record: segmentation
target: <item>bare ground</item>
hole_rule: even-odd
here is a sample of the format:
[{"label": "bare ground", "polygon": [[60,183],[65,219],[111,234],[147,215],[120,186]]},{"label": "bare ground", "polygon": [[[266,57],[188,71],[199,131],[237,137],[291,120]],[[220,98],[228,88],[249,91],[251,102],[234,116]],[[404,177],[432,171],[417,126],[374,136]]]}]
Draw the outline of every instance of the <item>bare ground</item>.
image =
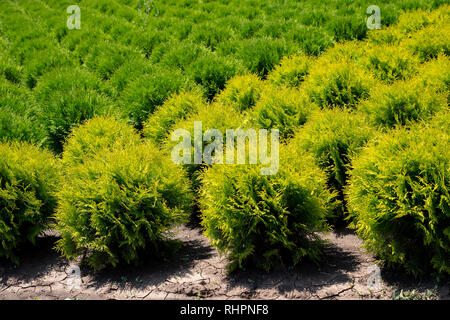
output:
[{"label": "bare ground", "polygon": [[48,234],[40,238],[38,246],[23,256],[19,266],[0,260],[0,299],[144,299],[324,299],[393,299],[394,293],[403,290],[405,298],[434,299],[450,299],[449,278],[441,280],[438,285],[433,278],[415,279],[409,276],[381,269],[381,283],[371,282],[376,273],[373,269],[376,263],[375,259],[361,248],[362,241],[349,231],[333,232],[323,237],[329,240],[323,261],[320,267],[308,262],[301,263],[298,267],[281,269],[268,273],[258,270],[238,271],[228,275],[226,268],[227,259],[210,246],[198,227],[183,226],[177,229],[175,237],[183,242],[183,248],[176,253],[163,259],[148,261],[138,266],[122,266],[115,268],[109,268],[93,273],[89,268],[81,266],[81,284],[77,288],[69,269],[69,262],[52,249],[56,235]]}]

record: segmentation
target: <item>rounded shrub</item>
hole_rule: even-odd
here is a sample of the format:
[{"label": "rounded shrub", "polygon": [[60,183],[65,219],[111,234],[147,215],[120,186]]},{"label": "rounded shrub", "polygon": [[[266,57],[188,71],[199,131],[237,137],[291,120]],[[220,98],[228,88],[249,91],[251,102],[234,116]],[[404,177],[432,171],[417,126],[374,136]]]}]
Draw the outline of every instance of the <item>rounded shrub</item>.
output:
[{"label": "rounded shrub", "polygon": [[419,120],[428,118],[438,111],[444,108],[447,104],[445,95],[437,92],[433,87],[427,87],[418,79],[413,79],[410,81],[400,81],[388,86],[377,86],[373,91],[370,98],[359,105],[358,109],[367,114],[372,123],[377,126],[388,127],[392,127],[398,125],[407,125]]},{"label": "rounded shrub", "polygon": [[250,39],[236,43],[237,47],[235,55],[249,71],[256,74],[262,78],[265,78],[270,71],[277,65],[278,65],[284,56],[291,54],[295,51],[287,41],[283,39],[273,39],[269,37],[262,38],[256,38]]},{"label": "rounded shrub", "polygon": [[287,138],[294,133],[295,128],[305,123],[312,110],[318,109],[317,104],[309,102],[306,96],[295,88],[278,87],[272,86],[267,86],[265,90],[249,115],[253,124],[260,128],[267,129],[278,129],[282,138]]},{"label": "rounded shrub", "polygon": [[[195,164],[194,146],[195,132],[194,133],[195,122],[201,122],[202,137],[204,136],[206,131],[210,129],[216,129],[222,132],[224,147],[226,143],[226,132],[228,129],[233,130],[244,129],[248,126],[250,122],[246,116],[235,111],[230,111],[228,106],[217,102],[213,102],[202,107],[196,112],[185,119],[181,119],[172,126],[172,130],[165,140],[163,149],[170,154],[176,150],[173,148],[183,140],[172,140],[172,136],[175,131],[181,130],[185,130],[189,133],[191,140],[190,164],[186,164],[184,165],[192,182],[194,190],[198,189],[199,185],[198,175],[206,165],[202,158],[202,164]],[[210,140],[202,142],[202,154],[206,147],[215,141],[215,137]],[[223,154],[223,163],[225,163],[225,151]]]},{"label": "rounded shrub", "polygon": [[15,143],[0,143],[0,257],[4,257],[18,263],[18,252],[28,243],[34,243],[39,233],[48,227],[50,217],[54,212],[57,201],[54,192],[58,189],[59,181],[59,167],[57,162],[50,153],[28,143]]},{"label": "rounded shrub", "polygon": [[365,240],[365,246],[392,267],[401,267],[414,274],[423,274],[433,270],[450,274],[450,204],[449,189],[450,173],[449,169],[450,161],[450,132],[447,125],[450,120],[447,113],[446,120],[441,127],[439,120],[435,125],[426,127],[416,125],[411,130],[397,129],[389,132],[370,142],[368,147],[351,162],[353,167],[346,192],[353,227],[361,238]]},{"label": "rounded shrub", "polygon": [[245,111],[252,108],[256,103],[261,95],[264,89],[264,82],[260,80],[258,76],[253,74],[246,75],[242,75],[234,77],[228,81],[225,88],[217,97],[217,101],[232,106],[237,112]]},{"label": "rounded shrub", "polygon": [[290,143],[312,154],[317,165],[324,170],[327,176],[327,186],[337,193],[334,210],[334,221],[336,222],[345,217],[346,210],[344,196],[344,188],[347,182],[350,162],[351,158],[356,156],[371,138],[376,134],[375,129],[371,126],[363,115],[346,110],[336,109],[330,110],[319,110],[312,113],[305,125],[298,130]]},{"label": "rounded shrub", "polygon": [[133,127],[127,124],[122,120],[118,120],[112,116],[99,116],[86,121],[81,125],[73,129],[64,146],[63,158],[62,163],[67,168],[81,164],[90,159],[96,156],[98,152],[103,152],[106,150],[113,150],[117,148],[122,148],[128,145],[137,145],[141,142],[140,137]]},{"label": "rounded shrub", "polygon": [[139,144],[102,152],[78,166],[72,167],[66,172],[66,180],[58,194],[58,208],[55,217],[57,221],[56,229],[61,233],[61,238],[57,243],[58,250],[67,258],[75,258],[84,253],[88,264],[96,270],[110,264],[114,266],[121,262],[130,263],[138,260],[145,252],[158,250],[161,241],[167,239],[167,233],[174,225],[184,221],[191,204],[191,199],[188,180],[185,179],[182,169],[174,164],[151,144]]},{"label": "rounded shrub", "polygon": [[360,101],[368,97],[371,87],[374,83],[373,79],[368,72],[349,61],[339,61],[341,62],[323,63],[318,63],[314,64],[310,71],[310,74],[305,81],[304,87],[311,100],[323,108],[342,107],[354,108]]},{"label": "rounded shrub", "polygon": [[37,111],[35,106],[32,102],[31,96],[26,89],[17,86],[4,79],[0,79],[0,141],[27,141],[39,144],[44,140],[45,133],[37,116]]},{"label": "rounded shrub", "polygon": [[160,145],[165,140],[175,123],[179,122],[193,114],[206,105],[206,101],[199,90],[196,91],[184,91],[173,95],[165,101],[163,105],[157,108],[157,110],[145,121],[143,132],[145,137]]},{"label": "rounded shrub", "polygon": [[74,127],[86,120],[98,115],[110,113],[113,109],[113,103],[102,91],[101,86],[95,77],[85,71],[74,69],[62,68],[46,75],[35,89],[35,96],[38,106],[39,118],[46,133],[47,137],[47,143],[52,150],[59,153],[67,136]]},{"label": "rounded shrub", "polygon": [[423,29],[414,34],[408,39],[406,40],[404,45],[417,55],[421,61],[427,61],[431,59],[435,58],[440,54],[450,55],[450,44],[448,40],[448,36],[450,33],[450,29],[446,21],[444,25],[433,25],[429,27]]},{"label": "rounded shrub", "polygon": [[422,64],[422,65],[418,72],[420,75],[420,81],[422,81],[423,85],[427,87],[432,87],[438,92],[447,95],[447,103],[450,104],[450,57],[443,55],[439,55],[437,59],[433,59],[426,63]]},{"label": "rounded shrub", "polygon": [[325,221],[330,195],[325,187],[326,178],[323,172],[315,165],[312,157],[295,148],[285,152],[288,156],[280,158],[280,171],[274,175],[261,175],[260,165],[213,165],[202,176],[202,185],[200,197],[201,217],[205,235],[221,253],[226,253],[231,262],[229,266],[230,270],[251,266],[262,268],[268,271],[280,264],[296,265],[304,257],[318,262],[321,253],[320,246],[321,242],[316,232],[328,230]]},{"label": "rounded shrub", "polygon": [[106,80],[110,79],[117,69],[127,61],[139,56],[138,52],[134,51],[127,47],[103,41],[89,48],[89,52],[84,59],[84,61],[89,70],[95,72],[102,80]]},{"label": "rounded shrub", "polygon": [[309,70],[314,59],[306,55],[294,55],[292,56],[282,58],[280,65],[276,66],[269,74],[267,78],[269,81],[275,85],[281,86],[292,87],[298,87],[304,81],[305,77],[309,74]]},{"label": "rounded shrub", "polygon": [[211,101],[218,92],[224,89],[225,85],[229,79],[236,75],[244,73],[245,69],[239,62],[232,58],[219,56],[214,53],[209,53],[201,56],[186,68],[186,74],[205,89],[206,97]]},{"label": "rounded shrub", "polygon": [[151,114],[155,111],[156,107],[162,105],[167,98],[173,94],[181,91],[181,89],[189,86],[189,82],[187,78],[182,75],[181,72],[159,68],[150,74],[146,74],[138,78],[127,86],[122,93],[121,101],[122,109],[129,119],[131,124],[135,126],[138,129],[142,129],[143,124],[150,114]]},{"label": "rounded shrub", "polygon": [[418,59],[407,50],[401,47],[389,45],[385,46],[374,46],[367,52],[366,59],[366,67],[368,71],[373,73],[379,79],[387,83],[391,83],[396,80],[404,80],[416,75],[419,64]]}]

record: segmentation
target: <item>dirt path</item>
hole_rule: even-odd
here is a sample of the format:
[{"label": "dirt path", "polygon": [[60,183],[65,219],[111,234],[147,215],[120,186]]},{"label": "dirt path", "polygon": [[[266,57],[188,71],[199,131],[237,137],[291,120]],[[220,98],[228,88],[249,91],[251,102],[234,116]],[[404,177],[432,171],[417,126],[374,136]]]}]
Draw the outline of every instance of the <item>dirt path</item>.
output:
[{"label": "dirt path", "polygon": [[0,261],[0,299],[175,299],[393,299],[395,289],[413,293],[409,297],[440,299],[450,299],[448,278],[436,286],[432,279],[415,280],[405,275],[396,275],[384,270],[381,271],[381,283],[374,282],[370,291],[369,277],[374,278],[377,270],[372,270],[375,259],[360,249],[361,241],[352,233],[345,231],[324,236],[330,242],[325,251],[324,261],[320,268],[313,264],[305,263],[296,268],[279,270],[268,273],[255,270],[241,271],[228,275],[226,271],[226,257],[220,257],[215,249],[208,245],[208,241],[202,236],[199,228],[183,226],[176,230],[176,238],[184,242],[183,250],[161,261],[149,261],[137,267],[130,266],[106,269],[94,274],[87,268],[81,268],[81,282],[78,287],[72,275],[68,275],[69,262],[59,257],[52,249],[55,237],[48,235],[41,238],[38,248],[28,252],[19,266]]}]

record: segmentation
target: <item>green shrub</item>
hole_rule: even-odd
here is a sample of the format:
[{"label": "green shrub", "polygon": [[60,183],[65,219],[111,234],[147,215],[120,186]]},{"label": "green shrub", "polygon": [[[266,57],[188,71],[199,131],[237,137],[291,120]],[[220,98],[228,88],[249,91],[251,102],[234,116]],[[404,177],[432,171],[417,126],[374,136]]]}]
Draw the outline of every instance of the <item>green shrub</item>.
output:
[{"label": "green shrub", "polygon": [[440,55],[435,59],[423,64],[419,70],[420,77],[420,81],[422,81],[424,86],[428,87],[432,87],[438,92],[443,94],[447,93],[447,100],[450,104],[450,59],[448,56]]},{"label": "green shrub", "polygon": [[407,50],[401,47],[395,46],[376,46],[370,49],[367,55],[366,69],[378,78],[388,83],[390,83],[396,80],[404,80],[416,75],[419,64],[419,60]]},{"label": "green shrub", "polygon": [[205,24],[195,24],[192,29],[188,38],[192,42],[200,44],[212,50],[216,49],[219,43],[226,41],[233,38],[233,32],[231,28],[223,26],[214,22],[208,22]]},{"label": "green shrub", "polygon": [[56,227],[62,237],[57,243],[58,250],[68,258],[75,258],[83,253],[87,253],[86,262],[96,270],[107,264],[115,265],[120,262],[130,263],[138,260],[145,250],[156,250],[160,241],[166,239],[167,231],[176,224],[184,221],[191,204],[188,181],[185,180],[183,171],[164,156],[151,144],[140,144],[102,152],[78,166],[72,167],[66,172],[66,181],[58,193],[58,209],[55,217],[57,221]]},{"label": "green shrub", "polygon": [[237,48],[236,57],[243,62],[243,65],[251,72],[256,74],[262,78],[265,78],[270,71],[277,65],[285,55],[292,54],[294,51],[290,44],[283,39],[274,39],[266,37],[267,38],[259,38],[251,39],[237,43]]},{"label": "green shrub", "polygon": [[264,89],[264,83],[256,75],[252,74],[248,74],[234,77],[228,81],[225,88],[217,97],[217,101],[232,106],[237,112],[245,111],[252,108],[256,103]]},{"label": "green shrub", "polygon": [[150,114],[152,114],[158,106],[162,105],[167,98],[171,95],[178,92],[189,85],[188,80],[181,73],[170,70],[160,68],[149,74],[145,74],[129,84],[124,90],[122,94],[122,109],[136,128],[142,129],[143,124]]},{"label": "green shrub", "polygon": [[142,76],[147,73],[155,72],[156,67],[147,60],[141,57],[137,58],[134,58],[126,62],[117,69],[109,81],[110,85],[115,89],[115,95],[119,96],[126,87],[135,79]]},{"label": "green shrub", "polygon": [[450,44],[449,40],[450,34],[450,29],[447,24],[441,25],[434,25],[423,29],[418,32],[405,41],[405,45],[414,52],[418,56],[421,61],[427,61],[431,59],[435,58],[440,54],[450,55]]},{"label": "green shrub", "polygon": [[18,87],[15,85],[3,79],[0,79],[0,141],[26,141],[38,143],[42,142],[45,136],[37,116],[36,107],[31,103],[32,101],[29,93],[26,89]]},{"label": "green shrub", "polygon": [[63,159],[63,165],[67,168],[81,164],[90,159],[96,156],[99,151],[109,150],[113,150],[117,148],[122,148],[128,145],[138,145],[140,142],[140,137],[133,127],[130,126],[123,121],[118,120],[111,116],[98,116],[85,122],[81,125],[73,129],[68,138],[64,146]]},{"label": "green shrub", "polygon": [[271,87],[267,86],[264,92],[249,115],[253,124],[260,128],[267,129],[279,129],[280,137],[287,138],[291,135],[296,127],[305,123],[311,111],[318,108],[316,104],[310,103],[306,97],[301,92],[294,88],[276,87]]},{"label": "green shrub", "polygon": [[7,57],[0,54],[1,58],[0,63],[0,76],[9,81],[16,84],[20,84],[22,80],[22,76],[23,68]]},{"label": "green shrub", "polygon": [[157,144],[161,144],[166,139],[174,124],[181,121],[205,106],[206,102],[199,91],[186,91],[175,94],[165,101],[163,105],[157,108],[157,109],[148,119],[145,123],[143,131],[145,137],[150,139]]},{"label": "green shrub", "polygon": [[312,154],[317,165],[327,173],[327,184],[330,189],[336,191],[338,196],[335,204],[334,213],[336,222],[345,217],[346,210],[343,190],[347,182],[350,159],[358,154],[365,145],[375,134],[375,129],[370,126],[363,115],[345,110],[337,109],[330,110],[322,110],[314,112],[310,117],[304,126],[299,129],[290,143]]},{"label": "green shrub", "polygon": [[53,192],[58,189],[59,177],[59,171],[57,163],[51,154],[27,143],[0,143],[0,199],[0,257],[4,257],[18,263],[18,252],[28,243],[35,243],[37,235],[48,226],[49,218],[53,213],[56,206],[56,198]]},{"label": "green shrub", "polygon": [[[224,146],[226,141],[225,138],[226,130],[231,129],[245,129],[250,122],[243,114],[230,110],[228,106],[220,103],[215,102],[201,107],[194,113],[185,119],[182,119],[173,125],[171,133],[166,139],[164,145],[164,150],[169,153],[173,153],[173,148],[181,141],[172,141],[172,135],[175,130],[182,129],[186,130],[189,132],[191,139],[191,164],[184,164],[189,177],[192,181],[193,186],[196,191],[199,185],[198,175],[206,165],[205,163],[199,164],[194,164],[194,122],[198,121],[201,122],[202,128],[202,136],[204,136],[205,132],[210,129],[218,129],[223,135]],[[206,147],[213,141],[204,141],[202,144],[202,153]],[[223,162],[225,162],[225,151],[224,154]]]},{"label": "green shrub", "polygon": [[[183,70],[187,69],[193,62],[201,56],[207,54],[207,49],[197,43],[187,42],[178,42],[174,41],[172,46],[162,46],[158,48],[161,52],[161,58],[157,61],[172,68],[179,68]],[[152,56],[153,59],[156,59],[156,52]]]},{"label": "green shrub", "polygon": [[377,126],[390,127],[398,125],[407,125],[421,119],[427,119],[439,110],[446,106],[446,100],[444,95],[438,93],[431,87],[426,87],[417,78],[410,81],[401,81],[389,86],[378,86],[373,92],[370,98],[358,107],[362,112],[366,113],[373,124]]},{"label": "green shrub", "polygon": [[244,72],[242,65],[232,58],[225,58],[212,53],[208,53],[200,57],[187,68],[186,72],[194,81],[205,89],[206,95],[209,100],[212,100],[216,94],[224,88],[227,81],[234,76]]},{"label": "green shrub", "polygon": [[317,63],[310,69],[310,74],[305,81],[305,89],[313,102],[317,103],[321,108],[343,107],[354,108],[360,100],[367,98],[374,81],[368,73],[354,64],[348,61],[331,63]]},{"label": "green shrub", "polygon": [[33,89],[37,84],[41,76],[53,70],[63,67],[73,68],[75,66],[75,62],[65,54],[58,52],[53,48],[51,49],[41,50],[34,52],[33,56],[24,64],[24,82],[28,88]]},{"label": "green shrub", "polygon": [[449,189],[450,173],[449,169],[450,161],[450,132],[447,125],[450,120],[447,113],[446,125],[426,128],[417,126],[410,130],[398,129],[384,135],[372,142],[352,163],[353,167],[347,192],[347,196],[350,212],[353,219],[353,226],[364,241],[367,248],[391,266],[401,267],[415,274],[424,274],[433,270],[450,274],[450,202]]},{"label": "green shrub", "polygon": [[296,265],[303,257],[317,261],[320,256],[320,239],[315,232],[327,230],[325,222],[327,204],[330,196],[325,187],[325,174],[315,166],[311,157],[295,149],[289,152],[290,156],[280,159],[280,171],[274,175],[261,175],[260,165],[213,165],[202,176],[202,185],[200,199],[202,224],[205,234],[219,251],[228,254],[231,263],[228,267],[232,270],[252,265],[268,270],[280,264]]},{"label": "green shrub", "polygon": [[316,56],[320,54],[330,47],[333,46],[334,42],[332,35],[324,30],[314,27],[295,24],[291,31],[286,35],[291,39],[298,44],[300,50],[308,55],[314,55]]},{"label": "green shrub", "polygon": [[86,65],[90,70],[95,72],[102,80],[109,80],[116,70],[127,61],[137,57],[138,53],[126,47],[121,46],[103,41],[103,42],[97,44],[90,48],[89,47],[89,52],[86,56],[84,60]]},{"label": "green shrub", "polygon": [[278,86],[297,87],[301,85],[305,78],[309,74],[309,70],[313,60],[312,58],[306,55],[295,55],[283,58],[280,65],[276,66],[274,70],[267,77],[270,82]]},{"label": "green shrub", "polygon": [[334,40],[338,42],[345,40],[359,40],[364,39],[368,30],[363,14],[359,17],[354,15],[348,16],[344,15],[340,15],[327,22],[326,28],[331,31],[334,35]]},{"label": "green shrub", "polygon": [[38,106],[39,118],[46,132],[47,138],[47,143],[54,152],[61,152],[63,144],[67,136],[73,127],[97,115],[106,114],[112,111],[113,107],[112,101],[101,92],[102,90],[99,83],[95,77],[83,70],[62,68],[48,74],[42,80],[35,90],[35,95]]}]

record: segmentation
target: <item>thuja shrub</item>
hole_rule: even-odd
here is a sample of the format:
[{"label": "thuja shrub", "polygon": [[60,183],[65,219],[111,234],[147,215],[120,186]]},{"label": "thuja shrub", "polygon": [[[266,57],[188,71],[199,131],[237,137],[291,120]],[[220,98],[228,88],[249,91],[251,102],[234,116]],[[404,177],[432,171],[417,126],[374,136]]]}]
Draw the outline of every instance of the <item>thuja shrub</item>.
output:
[{"label": "thuja shrub", "polygon": [[280,265],[295,265],[304,258],[319,261],[321,252],[320,247],[321,241],[315,232],[328,230],[325,221],[330,195],[325,187],[326,176],[314,163],[312,157],[295,148],[288,152],[290,156],[281,159],[280,171],[274,175],[261,175],[260,165],[214,165],[201,175],[202,186],[200,195],[201,221],[205,235],[220,252],[227,254],[230,261],[229,270],[254,266],[268,270]]},{"label": "thuja shrub", "polygon": [[46,133],[46,144],[54,151],[58,153],[62,151],[63,144],[66,138],[73,128],[84,121],[98,115],[110,113],[114,108],[113,102],[104,94],[100,84],[94,76],[82,70],[62,68],[46,75],[35,89],[35,96],[38,107],[39,118]]},{"label": "thuja shrub", "polygon": [[404,80],[416,75],[419,64],[418,58],[412,54],[410,51],[398,46],[374,46],[367,52],[365,64],[368,71],[372,73],[378,78],[387,83],[391,83],[396,80]]},{"label": "thuja shrub", "polygon": [[137,261],[146,252],[156,252],[164,242],[168,235],[168,231],[175,225],[184,221],[190,209],[191,199],[188,180],[185,179],[183,170],[174,164],[155,147],[149,144],[138,144],[101,152],[81,165],[67,169],[65,182],[58,194],[58,208],[55,216],[57,223],[56,228],[61,234],[61,238],[57,243],[57,248],[66,258],[75,258],[82,254],[86,255],[86,262],[96,270],[104,266]]},{"label": "thuja shrub", "polygon": [[159,68],[150,74],[146,74],[138,78],[131,83],[123,90],[121,102],[122,109],[129,119],[131,124],[132,124],[138,129],[142,129],[143,124],[150,114],[151,114],[155,111],[156,107],[162,105],[167,98],[173,94],[179,92],[183,88],[188,87],[189,80],[178,71]]},{"label": "thuja shrub", "polygon": [[439,55],[437,59],[433,59],[426,63],[422,64],[421,68],[419,69],[420,79],[419,81],[422,81],[424,86],[433,87],[436,91],[447,95],[447,100],[450,104],[450,57],[443,55]]},{"label": "thuja shrub", "polygon": [[211,101],[219,91],[223,90],[227,81],[236,75],[244,73],[245,69],[241,63],[231,57],[225,57],[219,56],[214,53],[207,53],[198,58],[190,65],[186,69],[186,74],[192,78],[196,83],[202,86],[205,90],[206,97]]},{"label": "thuja shrub", "polygon": [[45,136],[45,132],[43,131],[39,120],[38,120],[36,108],[32,102],[31,96],[28,90],[24,88],[15,85],[10,82],[0,78],[0,141],[26,141],[33,142],[38,144],[42,142]]},{"label": "thuja shrub", "polygon": [[372,123],[377,126],[388,127],[392,127],[398,125],[408,125],[418,120],[424,120],[428,118],[438,111],[444,108],[447,104],[445,95],[436,91],[433,87],[427,87],[418,79],[413,79],[409,81],[400,81],[388,86],[377,86],[373,91],[370,98],[359,105],[358,109],[367,114]]},{"label": "thuja shrub", "polygon": [[242,75],[234,77],[228,81],[225,88],[217,97],[217,101],[231,106],[238,112],[247,110],[252,108],[256,103],[264,90],[264,82],[260,80],[258,76],[253,74],[249,74],[247,75]]},{"label": "thuja shrub", "polygon": [[327,186],[338,194],[335,200],[333,221],[338,222],[344,218],[346,212],[344,196],[344,188],[347,182],[350,163],[350,159],[356,156],[366,144],[375,134],[375,130],[362,114],[339,109],[333,109],[331,110],[322,110],[313,112],[304,126],[299,129],[290,143],[298,148],[302,149],[312,154],[317,165],[324,170],[327,176]]},{"label": "thuja shrub", "polygon": [[167,137],[173,126],[177,123],[185,119],[196,112],[200,109],[206,106],[206,102],[200,90],[196,90],[192,91],[183,91],[168,98],[148,119],[144,124],[143,132],[145,137],[160,145]]},{"label": "thuja shrub", "polygon": [[237,47],[236,57],[243,62],[244,65],[250,72],[255,73],[264,79],[270,71],[278,64],[285,55],[292,54],[295,50],[292,46],[292,44],[283,39],[273,39],[269,37],[265,37],[263,38],[254,38],[236,43]]},{"label": "thuja shrub", "polygon": [[34,244],[37,237],[48,225],[50,216],[54,213],[57,201],[54,193],[59,183],[59,172],[58,163],[50,153],[28,143],[22,142],[0,143],[0,256],[18,263],[19,261],[18,255],[21,249],[29,243]]},{"label": "thuja shrub", "polygon": [[450,29],[446,21],[443,25],[434,25],[423,29],[418,32],[405,41],[404,45],[417,55],[421,61],[427,61],[431,59],[435,58],[440,54],[450,55],[450,44],[448,40],[450,35]]},{"label": "thuja shrub", "polygon": [[[172,138],[174,132],[181,129],[189,132],[191,140],[191,151],[190,164],[184,164],[189,177],[192,181],[193,188],[197,190],[200,184],[199,177],[199,173],[207,166],[203,161],[200,165],[195,163],[194,150],[194,145],[195,131],[194,133],[195,122],[201,122],[202,137],[208,129],[217,129],[222,133],[224,145],[226,144],[226,140],[225,136],[228,129],[233,130],[242,129],[246,129],[251,122],[245,115],[233,110],[230,111],[229,106],[217,102],[213,102],[202,107],[196,112],[185,119],[181,119],[173,125],[172,130],[163,142],[163,150],[170,154],[177,151],[173,148],[182,141],[181,138]],[[216,140],[213,138],[202,142],[202,154],[206,147]],[[223,154],[223,163],[225,163],[225,151]]]},{"label": "thuja shrub", "polygon": [[305,95],[295,88],[291,88],[271,86],[267,86],[253,109],[249,115],[252,123],[261,128],[266,129],[278,129],[282,138],[287,138],[292,135],[295,128],[303,124],[307,121],[308,117],[312,110],[318,109],[317,105],[309,101]]},{"label": "thuja shrub", "polygon": [[304,87],[311,100],[323,108],[342,107],[354,108],[360,100],[367,98],[374,81],[367,71],[348,61],[340,61],[331,63],[317,63],[311,68],[310,73],[305,82]]},{"label": "thuja shrub", "polygon": [[414,274],[422,274],[434,271],[450,273],[450,206],[449,185],[450,173],[448,169],[450,164],[450,132],[447,125],[450,119],[447,115],[444,125],[424,126],[416,126],[410,130],[398,129],[389,132],[375,140],[351,163],[353,167],[346,192],[353,226],[369,250],[385,261],[388,266],[401,267]]},{"label": "thuja shrub", "polygon": [[295,55],[283,58],[281,61],[280,65],[276,66],[269,74],[267,78],[270,82],[274,84],[279,86],[294,87],[298,87],[304,81],[305,77],[309,74],[309,70],[313,61],[312,57],[302,54],[298,55]]},{"label": "thuja shrub", "polygon": [[112,116],[98,116],[85,122],[81,125],[74,128],[68,137],[64,147],[62,162],[65,168],[69,168],[73,166],[79,165],[96,156],[98,152],[103,152],[106,150],[113,150],[117,148],[122,148],[128,145],[136,145],[140,144],[141,140],[139,135],[133,127],[129,125],[123,120],[119,120]]},{"label": "thuja shrub", "polygon": [[103,41],[103,42],[96,44],[91,48],[89,48],[89,52],[84,59],[85,64],[90,70],[94,72],[103,80],[107,80],[111,78],[111,77],[118,68],[127,61],[139,56],[138,52],[132,50],[127,47],[115,44],[110,43]]}]

